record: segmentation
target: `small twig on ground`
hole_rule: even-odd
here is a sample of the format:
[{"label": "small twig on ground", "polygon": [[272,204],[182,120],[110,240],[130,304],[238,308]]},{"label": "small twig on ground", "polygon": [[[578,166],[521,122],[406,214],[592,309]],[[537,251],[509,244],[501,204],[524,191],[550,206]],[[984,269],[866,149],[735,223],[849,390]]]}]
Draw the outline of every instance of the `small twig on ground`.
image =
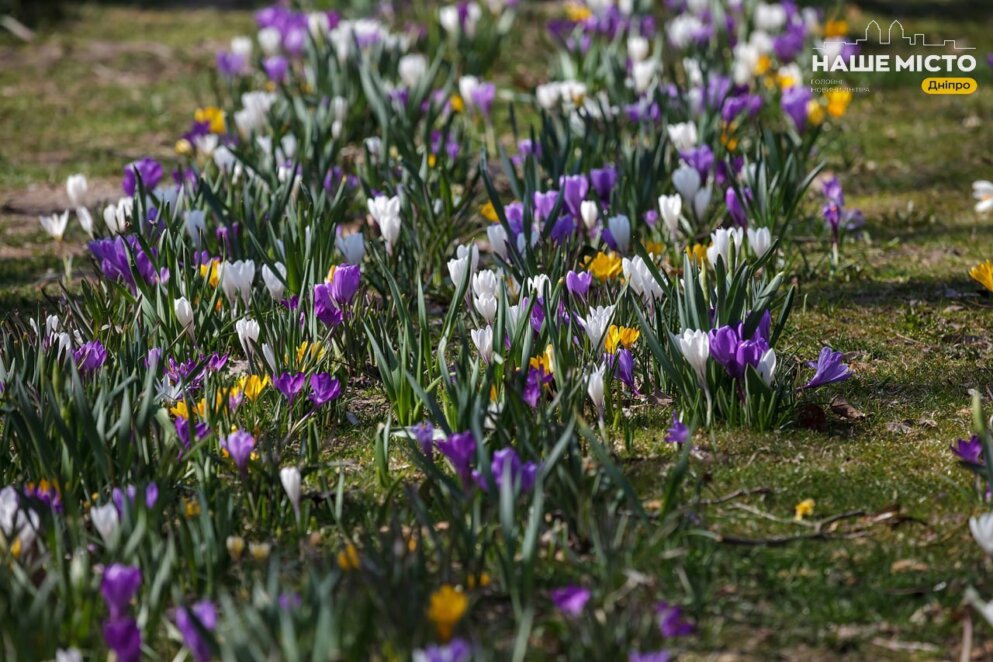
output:
[{"label": "small twig on ground", "polygon": [[34,32],[12,16],[5,15],[0,18],[0,27],[4,28],[16,37],[25,42],[32,42],[34,38]]},{"label": "small twig on ground", "polygon": [[759,487],[757,488],[750,488],[740,489],[723,496],[712,499],[702,499],[697,501],[692,505],[699,506],[718,505],[745,496],[749,496],[759,494],[765,495],[774,493],[774,489],[767,487]]}]

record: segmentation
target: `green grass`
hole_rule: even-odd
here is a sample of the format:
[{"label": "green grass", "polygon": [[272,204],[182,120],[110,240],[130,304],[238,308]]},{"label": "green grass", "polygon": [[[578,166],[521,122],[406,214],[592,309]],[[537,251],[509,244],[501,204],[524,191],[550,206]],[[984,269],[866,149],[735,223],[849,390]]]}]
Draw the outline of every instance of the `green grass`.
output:
[{"label": "green grass", "polygon": [[[692,463],[693,480],[704,500],[767,487],[768,491],[694,509],[702,525],[711,531],[756,541],[811,532],[810,526],[791,522],[795,503],[810,497],[817,502],[812,520],[857,511],[866,515],[844,520],[832,536],[864,526],[859,538],[798,541],[779,546],[730,544],[703,539],[690,550],[686,565],[706,597],[696,652],[722,651],[760,658],[806,656],[875,659],[940,658],[949,655],[961,639],[960,604],[967,584],[993,598],[993,582],[965,521],[981,509],[965,473],[956,466],[947,445],[969,431],[968,389],[987,391],[993,377],[993,306],[966,277],[968,266],[992,256],[993,220],[977,218],[971,209],[970,182],[991,175],[993,107],[987,87],[972,97],[928,97],[919,90],[919,76],[868,79],[873,91],[854,102],[844,127],[825,154],[844,181],[850,205],[862,208],[869,223],[864,236],[845,245],[844,256],[851,267],[838,277],[803,278],[785,352],[812,359],[824,343],[850,354],[856,377],[837,391],[866,418],[851,422],[828,412],[826,432],[798,429],[763,436],[717,430]],[[86,6],[64,31],[14,51],[22,66],[0,66],[0,192],[12,195],[32,184],[58,185],[71,171],[115,179],[123,161],[147,153],[166,154],[196,105],[210,98],[213,49],[250,25],[247,13],[194,10],[159,12]],[[660,479],[674,456],[661,440],[666,421],[648,413],[632,453],[623,454],[627,471],[645,499],[658,498]],[[59,262],[41,247],[35,255],[0,261],[0,311],[35,306],[37,275]],[[914,30],[982,44],[989,32],[990,18],[970,15],[960,20],[917,14],[924,3],[912,3]],[[373,417],[363,416],[359,428],[334,432],[332,456],[370,466]],[[500,82],[514,83],[527,77],[527,66],[510,64]],[[869,523],[872,516],[890,509],[908,517],[906,521]],[[8,245],[44,244],[36,235],[20,235]],[[871,13],[852,21],[853,30],[880,14]],[[990,628],[977,622],[977,635],[988,639]],[[988,86],[988,70],[976,77]]]}]

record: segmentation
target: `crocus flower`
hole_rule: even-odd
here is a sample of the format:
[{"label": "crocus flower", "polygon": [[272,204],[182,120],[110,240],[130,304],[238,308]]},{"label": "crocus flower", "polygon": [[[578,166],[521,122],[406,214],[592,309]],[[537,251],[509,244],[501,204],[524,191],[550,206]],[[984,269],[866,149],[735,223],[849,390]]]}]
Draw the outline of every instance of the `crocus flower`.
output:
[{"label": "crocus flower", "polygon": [[634,394],[638,393],[634,380],[634,358],[632,352],[626,348],[622,348],[617,350],[614,358],[617,376],[624,385]]},{"label": "crocus flower", "polygon": [[327,326],[332,328],[341,324],[344,319],[343,313],[334,302],[332,295],[332,287],[328,284],[320,283],[314,286],[314,312],[317,319]]},{"label": "crocus flower", "polygon": [[969,523],[970,530],[975,540],[986,553],[993,556],[993,513],[987,512],[979,516],[970,518]]},{"label": "crocus flower", "polygon": [[584,299],[586,298],[592,281],[592,275],[588,272],[584,271],[578,273],[574,271],[569,271],[566,277],[566,285],[568,290],[571,295]]},{"label": "crocus flower", "polygon": [[630,651],[628,655],[628,662],[670,662],[671,656],[669,652],[665,650],[657,650],[659,651],[644,652]]},{"label": "crocus flower", "polygon": [[953,452],[958,458],[967,463],[977,465],[982,464],[983,445],[981,440],[977,435],[973,435],[967,440],[959,439],[951,448]]},{"label": "crocus flower", "polygon": [[679,348],[689,364],[694,370],[702,384],[706,385],[706,364],[710,355],[709,338],[706,331],[686,329],[681,335],[676,337]]},{"label": "crocus flower", "polygon": [[211,650],[209,644],[201,634],[201,629],[211,633],[215,630],[217,623],[217,613],[214,604],[208,600],[203,600],[194,604],[191,608],[181,607],[176,610],[176,625],[182,636],[185,644],[196,662],[207,662],[210,658]]},{"label": "crocus flower", "polygon": [[469,662],[472,655],[472,649],[470,644],[466,641],[459,638],[455,638],[446,645],[432,645],[425,648],[414,651],[413,656],[413,662]]},{"label": "crocus flower", "polygon": [[291,405],[296,398],[302,391],[307,382],[305,373],[298,373],[294,374],[288,373],[283,373],[277,377],[272,382],[275,388],[281,392]]},{"label": "crocus flower", "polygon": [[101,583],[101,593],[110,613],[112,619],[120,617],[126,613],[141,584],[142,578],[141,570],[136,566],[128,566],[114,563],[105,569]]},{"label": "crocus flower", "polygon": [[581,217],[581,205],[587,194],[590,186],[588,178],[582,174],[565,176],[560,179],[560,185],[563,192],[565,204],[570,214],[577,218]]},{"label": "crocus flower", "polygon": [[611,165],[607,165],[600,169],[592,169],[590,172],[590,180],[594,189],[601,201],[605,204],[609,202],[612,190],[616,184],[618,177],[617,169]]},{"label": "crocus flower", "polygon": [[311,392],[309,398],[316,407],[320,407],[338,398],[341,393],[341,386],[340,381],[329,374],[323,373],[319,373],[311,376],[310,383]]},{"label": "crocus flower", "polygon": [[91,374],[104,365],[108,355],[106,350],[100,341],[94,340],[84,344],[74,351],[73,357],[80,374],[87,375]]},{"label": "crocus flower", "polygon": [[300,470],[296,467],[284,467],[279,471],[280,480],[285,492],[290,500],[295,512],[299,515],[299,507],[301,492],[301,475]]},{"label": "crocus flower", "polygon": [[469,100],[473,106],[479,110],[483,117],[489,119],[492,107],[496,94],[496,87],[494,83],[484,83],[477,84],[472,90]]},{"label": "crocus flower", "polygon": [[821,351],[818,360],[814,362],[808,362],[808,366],[815,369],[815,375],[803,388],[810,389],[846,380],[851,376],[850,368],[842,362],[844,358],[843,353],[834,351],[825,346]]},{"label": "crocus flower", "polygon": [[425,421],[411,428],[413,436],[421,450],[421,452],[427,456],[429,460],[433,459],[434,433],[434,427],[430,422]]},{"label": "crocus flower", "polygon": [[[525,492],[530,491],[533,487],[539,466],[533,462],[522,463],[518,454],[513,448],[507,447],[494,452],[491,462],[491,475],[498,490],[502,490],[504,478],[509,477],[511,481],[510,489],[515,493],[519,490]],[[488,487],[484,475],[479,471],[475,471],[471,474],[477,485],[485,491]]]},{"label": "crocus flower", "polygon": [[56,241],[62,241],[68,222],[69,212],[66,211],[61,214],[43,215],[38,217],[44,231]]},{"label": "crocus flower", "polygon": [[581,614],[591,596],[590,590],[579,586],[565,586],[565,587],[554,589],[550,591],[550,597],[555,607],[570,617],[575,617]]},{"label": "crocus flower", "polygon": [[228,452],[235,464],[243,474],[246,469],[248,461],[253,451],[256,442],[254,437],[249,433],[243,430],[239,429],[230,434],[221,441],[221,447]]},{"label": "crocus flower", "polygon": [[588,374],[587,379],[587,394],[593,402],[596,408],[598,415],[602,416],[605,399],[605,389],[604,376],[606,368],[605,362]]},{"label": "crocus flower", "polygon": [[361,269],[357,266],[350,264],[342,264],[333,268],[333,272],[330,277],[330,298],[340,306],[348,305],[353,299],[359,287],[361,279]]},{"label": "crocus flower", "polygon": [[656,612],[660,631],[663,637],[669,638],[689,635],[693,633],[695,628],[693,624],[683,618],[681,607],[669,603],[665,601],[661,601],[656,608]]},{"label": "crocus flower", "polygon": [[139,662],[141,655],[141,634],[135,619],[130,617],[110,619],[104,622],[103,629],[104,638],[107,645],[115,654],[118,662]]},{"label": "crocus flower", "polygon": [[262,65],[264,72],[269,79],[275,83],[279,84],[285,81],[289,63],[286,57],[276,55],[269,57],[263,60]]},{"label": "crocus flower", "polygon": [[806,86],[800,85],[796,85],[785,90],[782,95],[781,103],[783,111],[789,116],[798,131],[802,132],[806,128],[807,120],[807,108],[812,96],[810,90]]},{"label": "crocus flower", "polygon": [[445,440],[437,442],[438,449],[451,463],[457,474],[461,477],[464,487],[468,488],[472,477],[471,464],[476,455],[476,441],[471,431],[453,434]]},{"label": "crocus flower", "polygon": [[687,442],[690,437],[690,432],[687,426],[681,421],[677,417],[675,413],[672,414],[672,424],[669,428],[665,438],[665,442],[681,444]]},{"label": "crocus flower", "polygon": [[148,156],[127,165],[124,170],[124,174],[122,182],[122,188],[126,195],[133,197],[137,187],[137,176],[140,176],[143,185],[146,190],[150,191],[156,187],[163,177],[164,171],[161,164]]}]

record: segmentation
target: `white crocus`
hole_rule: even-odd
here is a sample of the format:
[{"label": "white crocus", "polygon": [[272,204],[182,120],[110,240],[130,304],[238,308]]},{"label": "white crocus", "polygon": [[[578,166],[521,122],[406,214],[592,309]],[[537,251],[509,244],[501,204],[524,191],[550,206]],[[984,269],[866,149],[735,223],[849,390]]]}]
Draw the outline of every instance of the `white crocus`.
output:
[{"label": "white crocus", "polygon": [[585,318],[580,318],[587,335],[591,343],[596,350],[600,349],[606,332],[614,312],[615,306],[611,305],[609,306],[599,306],[591,308],[588,314]]},{"label": "white crocus", "polygon": [[696,125],[691,122],[683,122],[674,124],[667,126],[667,132],[670,140],[679,152],[683,152],[691,149],[697,145],[698,139],[698,134]]},{"label": "white crocus", "polygon": [[453,284],[456,289],[460,288],[466,277],[470,266],[470,260],[467,255],[466,257],[458,257],[450,259],[447,263],[448,272]]},{"label": "white crocus", "polygon": [[260,327],[257,321],[247,318],[242,318],[236,322],[236,329],[240,343],[247,357],[252,355],[260,333]]},{"label": "white crocus", "polygon": [[236,297],[240,296],[247,308],[251,297],[252,283],[254,279],[256,268],[253,260],[239,260],[234,262],[225,261],[220,267],[220,277],[222,289],[232,307],[236,302]]},{"label": "white crocus", "polygon": [[480,82],[478,78],[474,76],[462,76],[458,82],[459,95],[467,107],[471,107],[473,103],[474,93],[478,89]]},{"label": "white crocus", "polygon": [[185,332],[192,338],[194,333],[194,315],[192,307],[189,301],[184,296],[174,300],[174,312],[177,319]]},{"label": "white crocus", "polygon": [[398,65],[398,72],[400,79],[405,86],[409,88],[414,88],[420,81],[426,73],[428,66],[428,60],[424,55],[418,54],[407,54],[400,58]]},{"label": "white crocus", "polygon": [[747,232],[748,244],[756,256],[760,258],[770,249],[772,241],[770,232],[768,228],[748,228]]},{"label": "white crocus", "polygon": [[608,219],[608,228],[617,248],[620,253],[627,253],[629,249],[630,245],[631,232],[630,221],[627,216],[621,215],[617,215]]},{"label": "white crocus", "polygon": [[682,197],[677,194],[672,195],[663,195],[659,197],[658,202],[661,216],[665,228],[671,240],[678,240],[680,225],[680,217],[682,206]]},{"label": "white crocus", "polygon": [[993,513],[988,512],[976,517],[970,518],[969,523],[970,530],[974,538],[981,548],[989,555],[993,555]]},{"label": "white crocus", "polygon": [[89,210],[85,207],[76,207],[76,215],[81,227],[89,236],[93,237],[93,218]]},{"label": "white crocus", "polygon": [[39,221],[46,233],[56,241],[62,241],[68,222],[69,212],[66,211],[60,214],[45,215],[39,216]]},{"label": "white crocus", "polygon": [[183,228],[186,233],[198,248],[201,244],[203,236],[206,232],[206,215],[205,210],[193,209],[185,212]]},{"label": "white crocus", "polygon": [[509,246],[507,233],[502,225],[491,224],[486,228],[487,235],[492,251],[502,259],[507,260]]},{"label": "white crocus", "polygon": [[652,85],[655,80],[658,69],[657,63],[653,60],[633,61],[631,70],[633,87],[636,93],[641,94],[647,91]]},{"label": "white crocus", "polygon": [[645,60],[649,52],[650,44],[647,38],[639,35],[630,35],[627,41],[627,50],[629,58],[634,62],[639,62]]},{"label": "white crocus", "polygon": [[110,233],[115,234],[122,234],[126,229],[133,210],[133,198],[122,198],[115,204],[111,204],[106,207],[103,212],[104,221]]},{"label": "white crocus", "polygon": [[273,348],[267,343],[262,343],[262,354],[265,362],[271,373],[275,374],[277,370],[277,365]]},{"label": "white crocus", "polygon": [[710,264],[715,267],[719,258],[721,258],[726,268],[730,268],[730,247],[733,242],[736,254],[740,252],[741,246],[743,241],[744,233],[741,228],[734,228],[730,229],[720,228],[711,233],[711,245],[707,250],[707,257]]},{"label": "white crocus", "polygon": [[695,215],[699,219],[704,217],[711,200],[712,194],[712,190],[711,186],[704,186],[693,196],[693,210]]},{"label": "white crocus", "polygon": [[274,27],[267,27],[260,30],[257,35],[257,39],[262,50],[265,55],[270,56],[276,55],[280,52],[281,48],[282,35],[278,29]]},{"label": "white crocus", "polygon": [[770,348],[762,355],[756,368],[763,381],[770,387],[775,376],[775,372],[777,363],[777,357],[774,349]]},{"label": "white crocus", "polygon": [[706,369],[709,356],[709,338],[706,331],[687,329],[676,339],[681,352],[696,373],[702,385],[706,386]]},{"label": "white crocus", "polygon": [[295,513],[299,516],[299,508],[301,493],[301,473],[297,467],[285,467],[280,470],[279,474],[281,483],[293,507]]},{"label": "white crocus", "polygon": [[364,258],[365,252],[364,235],[360,232],[356,232],[349,235],[339,235],[336,239],[336,247],[342,254],[348,263],[354,265],[359,265]]},{"label": "white crocus", "polygon": [[655,302],[662,298],[664,292],[651,273],[645,260],[638,255],[629,259],[625,257],[622,261],[622,267],[625,278],[633,291],[640,295],[649,307],[653,307]]},{"label": "white crocus", "polygon": [[262,279],[272,298],[276,301],[281,301],[284,297],[285,291],[286,267],[281,262],[277,262],[273,265],[276,269],[270,269],[268,265],[264,265],[261,270]]},{"label": "white crocus", "polygon": [[68,177],[66,183],[66,189],[69,200],[72,207],[78,207],[83,206],[85,197],[88,191],[88,183],[86,177],[82,174],[73,174]]},{"label": "white crocus", "polygon": [[476,310],[484,319],[488,324],[492,325],[496,317],[498,306],[498,302],[495,296],[488,294],[474,296],[473,301]]},{"label": "white crocus", "polygon": [[116,506],[112,503],[107,503],[102,506],[93,507],[90,512],[92,522],[106,545],[113,546],[117,539],[119,527],[119,515]]},{"label": "white crocus", "polygon": [[672,179],[674,185],[677,191],[682,197],[687,202],[691,201],[700,188],[702,183],[699,173],[696,169],[684,164],[682,165],[673,172]]},{"label": "white crocus", "polygon": [[587,230],[591,231],[595,228],[599,215],[599,207],[595,201],[583,201],[581,204],[580,213],[583,222],[587,229]]},{"label": "white crocus", "polygon": [[598,415],[602,415],[605,398],[605,383],[604,379],[606,364],[604,363],[592,371],[587,377],[587,393],[597,409]]},{"label": "white crocus", "polygon": [[401,227],[400,206],[400,198],[396,196],[389,197],[382,195],[368,201],[369,212],[379,227],[383,237],[387,244],[387,252],[392,254],[394,244],[399,236]]},{"label": "white crocus", "polygon": [[993,182],[986,180],[979,180],[974,182],[972,186],[973,190],[973,196],[977,201],[975,205],[975,211],[979,213],[985,213],[993,209]]},{"label": "white crocus", "polygon": [[491,326],[487,325],[485,328],[472,330],[470,334],[473,342],[483,360],[488,363],[493,359],[493,331]]},{"label": "white crocus", "polygon": [[480,271],[472,276],[472,290],[476,296],[486,296],[497,297],[499,294],[499,279],[495,271],[487,269]]}]

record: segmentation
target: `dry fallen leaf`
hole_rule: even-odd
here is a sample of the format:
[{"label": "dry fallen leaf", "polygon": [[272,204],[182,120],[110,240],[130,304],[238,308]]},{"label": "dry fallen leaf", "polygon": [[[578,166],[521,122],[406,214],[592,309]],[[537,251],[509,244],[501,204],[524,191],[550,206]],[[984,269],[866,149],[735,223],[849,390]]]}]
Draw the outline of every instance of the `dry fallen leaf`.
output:
[{"label": "dry fallen leaf", "polygon": [[866,415],[851,405],[843,398],[839,396],[835,396],[832,400],[830,404],[831,411],[842,418],[849,420],[861,420],[867,417]]}]

